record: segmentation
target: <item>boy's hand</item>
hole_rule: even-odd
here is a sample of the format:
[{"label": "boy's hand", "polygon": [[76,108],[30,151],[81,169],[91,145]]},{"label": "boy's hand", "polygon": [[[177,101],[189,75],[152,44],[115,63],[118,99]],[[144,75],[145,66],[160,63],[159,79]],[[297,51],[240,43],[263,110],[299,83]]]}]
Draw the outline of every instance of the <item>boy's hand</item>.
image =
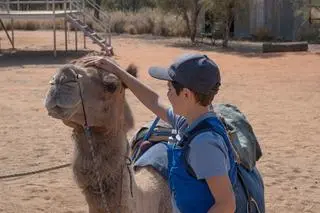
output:
[{"label": "boy's hand", "polygon": [[107,57],[95,56],[91,56],[93,57],[88,57],[84,62],[84,66],[86,67],[90,66],[94,66],[96,67],[112,73],[117,74],[118,71],[121,70],[119,66],[113,61]]}]

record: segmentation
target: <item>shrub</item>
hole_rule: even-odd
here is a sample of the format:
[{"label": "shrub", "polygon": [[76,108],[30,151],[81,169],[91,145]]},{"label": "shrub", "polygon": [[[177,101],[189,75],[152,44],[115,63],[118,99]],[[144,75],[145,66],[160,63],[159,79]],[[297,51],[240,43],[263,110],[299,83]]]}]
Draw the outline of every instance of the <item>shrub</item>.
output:
[{"label": "shrub", "polygon": [[299,40],[311,42],[309,43],[320,43],[320,24],[313,24],[315,25],[311,25],[311,27],[300,32],[299,39]]},{"label": "shrub", "polygon": [[[138,12],[125,12],[119,11],[109,12],[110,16],[109,24],[110,26],[111,32],[119,33],[140,34],[151,34],[163,36],[187,36],[188,34],[185,23],[182,18],[178,17],[171,13],[165,13],[158,9],[145,9],[147,8],[139,10]],[[35,30],[39,29],[46,30],[53,29],[53,24],[51,20],[45,20],[41,21],[37,20],[18,20],[14,22],[14,29],[23,30]],[[60,30],[64,29],[64,19],[56,19],[56,29]],[[5,22],[5,26],[9,31],[11,28],[11,21]],[[88,24],[92,29],[97,27],[90,21]],[[70,30],[72,31],[76,29],[71,25]],[[106,19],[103,21],[107,23]]]},{"label": "shrub", "polygon": [[254,36],[257,41],[270,41],[274,38],[273,37],[269,29],[265,28],[259,28],[254,35]]}]

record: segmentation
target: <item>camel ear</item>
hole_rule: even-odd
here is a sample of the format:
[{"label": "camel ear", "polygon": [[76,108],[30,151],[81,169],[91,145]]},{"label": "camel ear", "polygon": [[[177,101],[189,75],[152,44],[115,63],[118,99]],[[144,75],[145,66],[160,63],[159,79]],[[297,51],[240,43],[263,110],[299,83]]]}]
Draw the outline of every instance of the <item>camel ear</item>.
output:
[{"label": "camel ear", "polygon": [[137,77],[137,74],[138,70],[136,65],[132,64],[130,64],[126,70],[128,73],[135,77]]},{"label": "camel ear", "polygon": [[[127,67],[126,71],[130,74],[135,77],[137,77],[137,74],[138,70],[136,65],[132,64],[131,64]],[[126,88],[128,87],[124,84],[123,83],[125,89]]]}]

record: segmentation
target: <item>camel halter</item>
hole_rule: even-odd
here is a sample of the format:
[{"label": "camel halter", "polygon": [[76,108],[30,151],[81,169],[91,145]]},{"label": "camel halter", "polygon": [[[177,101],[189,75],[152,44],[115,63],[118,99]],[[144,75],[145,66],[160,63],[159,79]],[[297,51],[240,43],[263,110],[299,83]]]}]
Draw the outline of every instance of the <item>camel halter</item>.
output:
[{"label": "camel halter", "polygon": [[[89,144],[90,148],[91,156],[93,160],[95,172],[98,180],[99,188],[99,192],[100,192],[103,204],[103,207],[106,213],[111,213],[110,209],[106,201],[106,198],[104,192],[104,187],[103,187],[101,175],[98,168],[97,167],[97,160],[95,152],[93,147],[92,140],[92,131],[90,126],[88,126],[86,110],[85,109],[83,96],[80,83],[78,80],[83,76],[79,74],[73,69],[69,69],[74,73],[76,77],[75,81],[77,84],[79,89],[79,93],[81,101],[82,108],[84,116],[84,125],[83,125],[85,136]],[[133,198],[132,187],[132,175],[129,167],[131,164],[131,160],[129,157],[125,156],[126,160],[128,160],[128,162],[126,163],[129,174],[130,180],[130,187],[131,195]],[[121,173],[121,181],[120,194],[119,207],[120,207],[122,198],[122,194],[123,176],[122,178],[123,172],[123,168],[122,166]],[[120,208],[119,209],[120,212]]]}]

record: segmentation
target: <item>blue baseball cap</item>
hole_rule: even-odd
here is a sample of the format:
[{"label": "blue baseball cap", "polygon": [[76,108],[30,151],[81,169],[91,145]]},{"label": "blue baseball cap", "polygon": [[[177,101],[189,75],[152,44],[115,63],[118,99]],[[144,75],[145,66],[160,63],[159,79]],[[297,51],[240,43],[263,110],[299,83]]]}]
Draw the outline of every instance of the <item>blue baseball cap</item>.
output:
[{"label": "blue baseball cap", "polygon": [[153,67],[149,68],[149,74],[153,77],[160,80],[174,81],[191,90],[203,94],[207,94],[213,90],[217,90],[221,82],[219,69],[216,63],[210,59],[206,55],[198,54],[183,54],[175,60],[175,61],[169,68]]}]

